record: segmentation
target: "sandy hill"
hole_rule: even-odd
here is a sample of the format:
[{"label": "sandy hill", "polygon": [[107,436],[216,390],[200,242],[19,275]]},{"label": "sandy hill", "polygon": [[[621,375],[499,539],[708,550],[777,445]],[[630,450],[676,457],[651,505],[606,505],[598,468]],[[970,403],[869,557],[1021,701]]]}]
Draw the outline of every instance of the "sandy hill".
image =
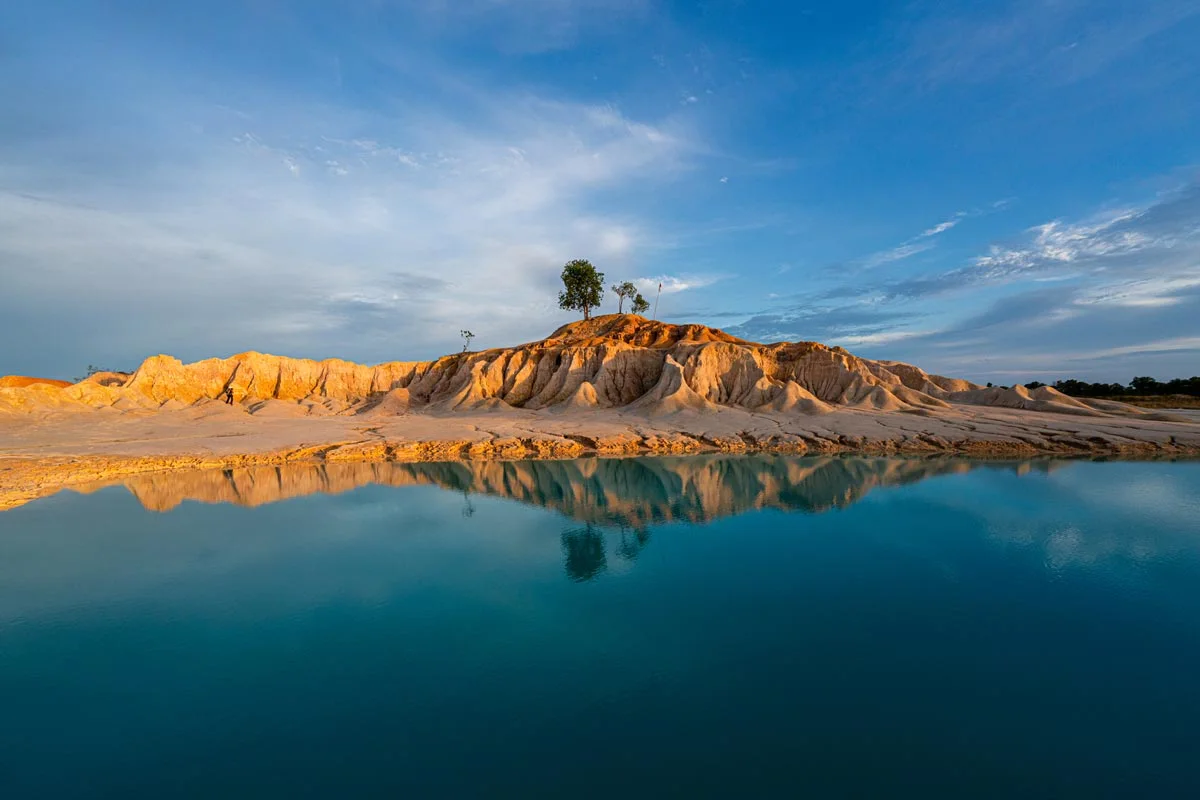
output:
[{"label": "sandy hill", "polygon": [[353,414],[377,418],[422,411],[434,414],[473,410],[579,410],[610,407],[653,416],[688,410],[704,412],[726,407],[785,414],[819,415],[837,407],[931,415],[956,403],[1096,416],[1145,414],[1135,409],[1108,403],[1103,407],[1067,397],[1050,388],[984,388],[967,381],[929,374],[914,366],[892,361],[872,361],[814,342],[754,343],[702,325],[671,325],[630,314],[602,316],[565,325],[543,340],[514,347],[451,355],[425,362],[395,362],[366,366],[336,359],[313,361],[250,352],[187,364],[164,354],[146,359],[134,373],[99,373],[77,384],[6,378],[0,384],[0,411],[178,409],[191,406],[220,404],[220,396],[231,386],[239,410],[258,415],[290,417]]},{"label": "sandy hill", "polygon": [[60,388],[64,388],[71,385],[70,382],[61,380],[13,375],[0,377],[0,389],[8,388],[17,389],[24,388],[37,384]]}]

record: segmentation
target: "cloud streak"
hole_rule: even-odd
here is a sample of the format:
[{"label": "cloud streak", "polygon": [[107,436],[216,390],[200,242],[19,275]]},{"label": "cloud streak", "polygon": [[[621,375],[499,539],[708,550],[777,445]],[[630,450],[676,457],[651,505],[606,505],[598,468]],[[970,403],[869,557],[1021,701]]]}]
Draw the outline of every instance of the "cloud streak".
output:
[{"label": "cloud streak", "polygon": [[857,265],[864,269],[870,269],[903,260],[936,247],[935,238],[951,230],[966,219],[1001,210],[1005,206],[995,202],[987,211],[958,211],[947,219],[929,228],[910,238],[896,247],[874,253],[861,260]]},{"label": "cloud streak", "polygon": [[918,237],[922,239],[939,235],[953,228],[967,216],[966,212],[958,212],[950,218],[922,232]]},{"label": "cloud streak", "polygon": [[721,280],[721,276],[715,275],[658,275],[660,276],[634,278],[632,282],[647,296],[658,293],[660,285],[663,294],[674,294],[686,291],[708,287]]}]

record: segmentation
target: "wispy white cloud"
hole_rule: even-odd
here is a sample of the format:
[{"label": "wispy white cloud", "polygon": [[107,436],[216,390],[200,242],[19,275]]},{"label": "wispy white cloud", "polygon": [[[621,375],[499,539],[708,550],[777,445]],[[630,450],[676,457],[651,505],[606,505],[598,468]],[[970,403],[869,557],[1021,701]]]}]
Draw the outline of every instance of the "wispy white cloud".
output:
[{"label": "wispy white cloud", "polygon": [[1157,340],[1069,355],[1065,357],[1072,360],[1093,359],[1103,359],[1131,355],[1180,351],[1200,351],[1200,336],[1191,336]]},{"label": "wispy white cloud", "polygon": [[672,294],[711,286],[723,277],[719,275],[658,275],[660,276],[634,278],[632,282],[644,293],[657,293],[660,285],[663,294]]},{"label": "wispy white cloud", "polygon": [[1035,353],[991,353],[979,356],[976,360],[982,365],[990,366],[997,363],[1005,363],[1006,369],[993,371],[997,374],[1018,374],[1036,371],[1042,374],[1055,374],[1062,376],[1091,362],[1103,362],[1135,356],[1144,356],[1185,352],[1200,352],[1200,337],[1189,336],[1146,341],[1114,347],[1045,350]]},{"label": "wispy white cloud", "polygon": [[1163,307],[1176,305],[1183,302],[1183,291],[1200,286],[1200,263],[1195,269],[1184,273],[1151,278],[1105,283],[1081,290],[1073,302],[1077,305],[1086,306]]},{"label": "wispy white cloud", "polygon": [[848,347],[888,344],[929,336],[940,332],[936,330],[895,330],[870,334],[835,337],[830,342]]},{"label": "wispy white cloud", "polygon": [[943,233],[953,228],[967,216],[967,212],[958,212],[950,218],[922,232],[918,238],[929,238]]},{"label": "wispy white cloud", "polygon": [[1004,206],[993,204],[988,210],[958,211],[947,219],[921,232],[895,247],[874,253],[862,259],[858,264],[862,268],[871,269],[908,258],[936,247],[935,238],[949,231],[966,219],[1001,210]]},{"label": "wispy white cloud", "polygon": [[902,310],[878,308],[866,303],[843,306],[834,306],[813,302],[805,302],[797,307],[794,296],[790,302],[783,301],[779,310],[758,313],[729,329],[732,333],[758,341],[803,340],[814,340],[851,346],[889,341],[889,337],[903,337],[919,335],[906,329],[916,315]]},{"label": "wispy white cloud", "polygon": [[[544,334],[563,314],[554,307],[555,283],[564,260],[587,256],[610,273],[624,269],[652,233],[647,221],[604,210],[594,199],[637,178],[639,187],[670,180],[691,155],[689,134],[670,123],[630,119],[614,107],[552,102],[523,95],[497,97],[482,110],[488,122],[467,128],[427,108],[419,126],[397,125],[395,119],[333,114],[317,109],[279,117],[307,121],[283,131],[260,113],[253,131],[211,135],[200,150],[176,155],[146,172],[155,183],[140,186],[123,175],[73,182],[62,179],[52,160],[31,166],[21,153],[0,149],[0,174],[9,177],[0,193],[0,266],[9,303],[0,298],[0,335],[15,336],[23,318],[52,313],[75,321],[60,334],[76,338],[62,346],[85,364],[97,351],[145,355],[164,350],[189,358],[251,348],[372,360],[436,354],[468,323],[488,345],[525,340]],[[702,285],[705,279],[668,277],[665,292]],[[438,279],[431,283],[411,280],[416,273]]]},{"label": "wispy white cloud", "polygon": [[930,242],[922,242],[912,240],[889,250],[876,252],[865,258],[860,262],[861,266],[868,269],[875,268],[890,263],[902,260],[933,248],[934,244]]},{"label": "wispy white cloud", "polygon": [[[1106,211],[1076,222],[1054,220],[1026,230],[1025,240],[1015,244],[992,245],[987,252],[970,260],[964,267],[930,275],[921,275],[878,288],[889,298],[915,298],[985,286],[1025,281],[1084,281],[1098,287],[1129,285],[1148,280],[1167,281],[1183,287],[1200,266],[1200,184],[1193,183],[1141,205]],[[1146,268],[1153,263],[1153,278],[1146,278]]]},{"label": "wispy white cloud", "polygon": [[1126,224],[1137,220],[1146,209],[1124,209],[1104,214],[1094,219],[1067,225],[1057,220],[1030,229],[1034,235],[1031,244],[1016,248],[992,247],[989,253],[974,260],[974,265],[992,275],[999,276],[1046,264],[1068,264],[1084,259],[1134,253],[1161,242]]}]

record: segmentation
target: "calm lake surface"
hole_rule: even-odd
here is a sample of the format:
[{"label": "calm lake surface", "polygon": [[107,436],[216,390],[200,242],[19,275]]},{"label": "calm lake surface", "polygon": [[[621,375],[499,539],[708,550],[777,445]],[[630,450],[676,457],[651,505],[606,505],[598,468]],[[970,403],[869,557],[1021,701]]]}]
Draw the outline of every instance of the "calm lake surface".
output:
[{"label": "calm lake surface", "polygon": [[86,494],[68,490],[0,515],[0,795],[4,797],[365,796],[413,797],[1172,796],[1200,796],[1200,464],[711,457],[488,464],[330,465],[139,476]]}]

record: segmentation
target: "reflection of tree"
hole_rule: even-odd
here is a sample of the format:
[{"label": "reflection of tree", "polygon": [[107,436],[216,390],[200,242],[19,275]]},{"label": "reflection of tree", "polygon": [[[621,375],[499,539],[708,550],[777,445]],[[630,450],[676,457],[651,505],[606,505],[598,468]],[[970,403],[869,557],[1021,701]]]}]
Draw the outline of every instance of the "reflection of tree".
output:
[{"label": "reflection of tree", "polygon": [[616,554],[623,559],[630,561],[636,560],[641,551],[650,540],[650,531],[643,529],[638,529],[631,532],[628,527],[622,526],[620,534],[620,541],[616,549]]},{"label": "reflection of tree", "polygon": [[468,493],[464,488],[463,492],[464,502],[464,506],[462,510],[462,516],[467,518],[472,517],[475,512],[475,509]]},{"label": "reflection of tree", "polygon": [[608,568],[603,535],[589,522],[585,527],[566,530],[560,535],[565,561],[564,568],[567,575],[572,581],[583,582],[593,579]]}]

